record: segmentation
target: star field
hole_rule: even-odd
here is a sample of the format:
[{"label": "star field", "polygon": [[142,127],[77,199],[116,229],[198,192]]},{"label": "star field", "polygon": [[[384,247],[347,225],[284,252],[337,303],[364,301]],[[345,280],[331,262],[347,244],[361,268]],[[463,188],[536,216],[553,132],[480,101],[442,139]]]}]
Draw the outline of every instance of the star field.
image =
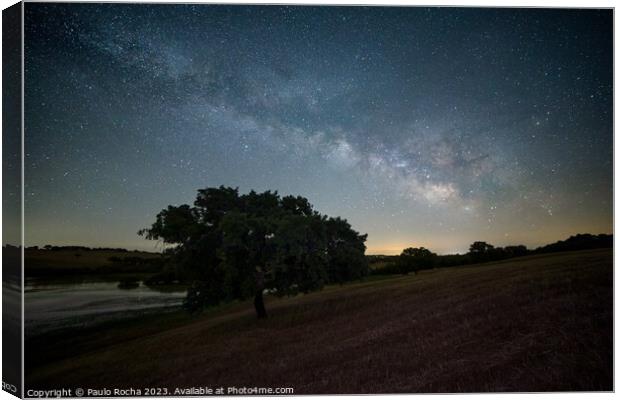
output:
[{"label": "star field", "polygon": [[368,234],[368,253],[396,253],[406,246],[424,246],[441,253],[462,252],[476,239],[499,245],[524,244],[531,247],[559,240],[577,232],[608,233],[612,231],[613,124],[612,119],[612,10],[241,6],[114,4],[25,4],[26,241],[28,245],[69,244],[154,249],[155,244],[136,236],[137,230],[152,223],[157,212],[169,204],[191,203],[198,188],[222,185],[306,196],[320,212],[348,219],[356,230]]}]

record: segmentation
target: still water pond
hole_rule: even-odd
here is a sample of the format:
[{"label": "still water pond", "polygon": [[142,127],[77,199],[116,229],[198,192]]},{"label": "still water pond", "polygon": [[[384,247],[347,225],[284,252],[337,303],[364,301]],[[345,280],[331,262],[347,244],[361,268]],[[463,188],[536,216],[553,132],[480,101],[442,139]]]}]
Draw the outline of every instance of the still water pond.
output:
[{"label": "still water pond", "polygon": [[59,283],[31,280],[26,282],[24,298],[25,306],[25,324],[26,336],[30,336],[61,328],[79,326],[87,326],[107,321],[130,317],[136,315],[174,310],[181,306],[185,293],[181,288],[175,291],[159,291],[146,286],[141,281],[138,287],[130,289],[119,289],[119,281],[101,282],[59,282]]}]

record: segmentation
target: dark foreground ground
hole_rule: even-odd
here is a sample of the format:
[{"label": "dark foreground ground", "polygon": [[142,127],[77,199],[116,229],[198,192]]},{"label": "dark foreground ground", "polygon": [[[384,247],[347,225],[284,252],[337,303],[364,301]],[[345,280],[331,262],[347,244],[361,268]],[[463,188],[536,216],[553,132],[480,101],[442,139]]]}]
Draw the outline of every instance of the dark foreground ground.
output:
[{"label": "dark foreground ground", "polygon": [[367,393],[612,390],[612,250],[608,249],[526,257],[497,263],[428,271],[420,274],[329,288],[321,292],[289,299],[268,299],[269,320],[256,321],[250,303],[234,304],[192,319],[182,313],[170,313],[69,335],[48,336],[27,344],[26,388],[124,388],[209,386],[266,387],[293,387],[296,394],[333,393]]}]

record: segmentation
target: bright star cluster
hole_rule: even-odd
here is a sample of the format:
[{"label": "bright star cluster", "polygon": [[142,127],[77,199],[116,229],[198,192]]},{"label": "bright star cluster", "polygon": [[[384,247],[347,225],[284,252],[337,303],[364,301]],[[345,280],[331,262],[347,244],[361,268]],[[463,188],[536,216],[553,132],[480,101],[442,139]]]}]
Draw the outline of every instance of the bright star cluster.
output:
[{"label": "bright star cluster", "polygon": [[197,188],[222,185],[306,196],[321,213],[347,218],[356,230],[368,234],[368,253],[396,253],[406,246],[424,246],[440,253],[462,252],[476,239],[499,245],[522,244],[532,247],[558,240],[579,232],[610,233],[613,225],[612,10],[268,6],[177,4],[95,4],[25,3],[26,244],[69,244],[154,249],[155,244],[136,236],[137,230],[150,224],[159,210],[170,204],[192,203]]}]

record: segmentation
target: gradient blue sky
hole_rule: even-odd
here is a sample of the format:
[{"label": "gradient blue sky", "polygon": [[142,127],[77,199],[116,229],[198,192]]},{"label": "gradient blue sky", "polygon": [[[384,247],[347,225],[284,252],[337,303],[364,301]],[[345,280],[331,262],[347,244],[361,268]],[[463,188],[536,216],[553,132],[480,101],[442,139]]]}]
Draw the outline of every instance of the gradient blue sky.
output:
[{"label": "gradient blue sky", "polygon": [[523,244],[533,248],[580,232],[609,233],[613,231],[612,10],[246,6],[25,3],[26,91],[25,103],[26,161],[26,245],[65,244],[155,249],[157,245],[136,235],[137,230],[150,224],[159,210],[170,204],[192,203],[198,188],[222,185],[306,196],[321,213],[347,218],[356,230],[368,234],[368,253],[396,253],[406,246],[424,246],[440,253],[463,252],[473,240],[485,240],[496,245]]}]

